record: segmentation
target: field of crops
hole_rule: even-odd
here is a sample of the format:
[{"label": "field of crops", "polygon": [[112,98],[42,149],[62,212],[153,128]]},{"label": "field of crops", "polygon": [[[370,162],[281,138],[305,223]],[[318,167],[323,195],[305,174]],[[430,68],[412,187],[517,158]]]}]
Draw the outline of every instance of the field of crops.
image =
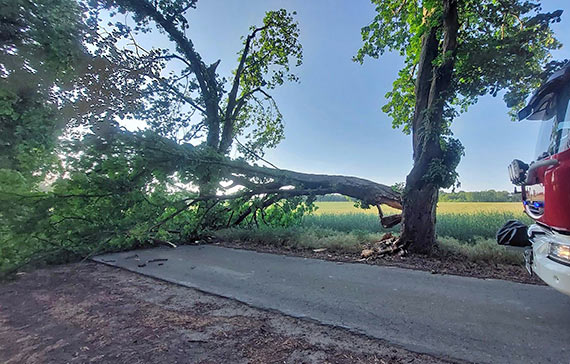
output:
[{"label": "field of crops", "polygon": [[[518,202],[440,202],[438,205],[438,214],[466,214],[489,213],[503,213],[522,214],[523,210],[522,203]],[[347,201],[345,202],[317,202],[315,203],[318,208],[316,215],[329,214],[342,214],[367,213],[377,215],[377,208],[365,209],[354,207],[354,203]],[[384,214],[391,214],[399,211],[384,205],[383,210]]]},{"label": "field of crops", "polygon": [[[511,219],[521,220],[528,224],[532,221],[522,213],[522,204],[509,202],[491,203],[477,202],[473,203],[453,202],[442,202],[438,204],[437,234],[442,237],[450,237],[460,241],[472,243],[479,238],[494,239],[497,231],[507,221]],[[380,226],[376,208],[365,210],[356,207],[350,202],[317,202],[319,208],[315,214],[305,217],[302,226],[329,229],[346,233],[357,231],[372,233],[377,233],[387,231]],[[387,207],[383,211],[388,214],[398,211]],[[399,231],[399,225],[391,231]]]}]

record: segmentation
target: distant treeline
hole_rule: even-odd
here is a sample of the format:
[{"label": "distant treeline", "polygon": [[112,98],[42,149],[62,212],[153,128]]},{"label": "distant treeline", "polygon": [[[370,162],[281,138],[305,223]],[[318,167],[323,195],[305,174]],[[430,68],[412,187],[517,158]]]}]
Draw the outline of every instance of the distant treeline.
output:
[{"label": "distant treeline", "polygon": [[488,190],[486,191],[479,191],[467,192],[463,191],[447,193],[442,191],[439,195],[439,201],[442,202],[520,202],[520,195],[516,194],[516,195],[511,192],[503,191]]},{"label": "distant treeline", "polygon": [[328,194],[326,195],[318,196],[316,197],[316,201],[321,202],[341,202],[351,201],[355,200],[351,198],[343,195],[337,194]]},{"label": "distant treeline", "polygon": [[[485,190],[487,191],[478,191],[468,192],[464,191],[452,192],[446,192],[440,191],[439,198],[439,202],[520,202],[520,195],[505,191]],[[316,201],[325,202],[355,201],[354,199],[338,194],[329,194],[322,196],[317,196]]]}]

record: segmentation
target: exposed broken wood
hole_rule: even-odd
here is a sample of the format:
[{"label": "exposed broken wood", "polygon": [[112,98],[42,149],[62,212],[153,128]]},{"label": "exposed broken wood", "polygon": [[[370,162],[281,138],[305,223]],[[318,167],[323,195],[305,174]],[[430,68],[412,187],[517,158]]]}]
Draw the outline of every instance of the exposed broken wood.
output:
[{"label": "exposed broken wood", "polygon": [[154,238],[150,239],[156,244],[169,246],[173,248],[177,248],[177,245],[171,242],[160,239]]},{"label": "exposed broken wood", "polygon": [[379,241],[364,249],[361,254],[362,258],[371,259],[376,257],[380,257],[384,255],[392,255],[396,254],[403,255],[407,254],[406,247],[399,238],[395,236],[390,233],[386,233]]},{"label": "exposed broken wood", "polygon": [[400,223],[402,219],[402,215],[401,214],[397,214],[395,215],[391,215],[381,218],[381,222],[383,227],[388,228],[394,227]]},{"label": "exposed broken wood", "polygon": [[361,255],[363,258],[367,258],[371,257],[374,253],[375,252],[371,249],[364,249],[361,254]]},{"label": "exposed broken wood", "polygon": [[380,204],[376,205],[376,206],[378,210],[378,213],[381,224],[384,228],[390,228],[398,224],[402,221],[402,216],[401,214],[391,215],[384,217],[382,209]]}]

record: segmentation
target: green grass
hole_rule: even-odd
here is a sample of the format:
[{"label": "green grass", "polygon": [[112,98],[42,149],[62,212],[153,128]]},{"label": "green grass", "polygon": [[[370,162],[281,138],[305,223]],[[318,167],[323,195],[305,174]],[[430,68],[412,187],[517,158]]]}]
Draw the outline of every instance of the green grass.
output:
[{"label": "green grass", "polygon": [[[256,229],[235,228],[215,231],[214,235],[218,238],[226,241],[248,243],[255,245],[263,245],[286,249],[309,249],[326,248],[330,252],[357,255],[367,246],[379,241],[383,234],[377,233],[370,233],[361,231],[341,232],[330,229],[311,227],[295,227],[289,228],[261,227]],[[470,244],[453,238],[445,237],[438,239],[439,250],[445,255],[450,254],[461,256],[469,261],[517,265],[523,262],[521,251],[511,250],[503,246],[499,246],[493,239],[474,238]]]},{"label": "green grass", "polygon": [[436,229],[438,236],[445,237],[450,237],[465,242],[473,242],[478,237],[486,239],[495,239],[497,231],[509,220],[514,219],[519,220],[529,225],[533,221],[524,214],[505,213],[487,213],[465,214],[442,214],[437,217]]},{"label": "green grass", "polygon": [[227,241],[246,242],[261,245],[268,245],[285,248],[315,249],[320,248],[326,248],[331,251],[355,253],[360,253],[364,245],[380,240],[383,234],[358,231],[346,232],[340,232],[335,230],[323,228],[292,227],[288,228],[276,227],[261,227],[256,229],[235,228],[216,231],[212,233],[218,238]]},{"label": "green grass", "polygon": [[[530,219],[522,214],[504,213],[488,213],[442,214],[438,215],[436,228],[438,236],[449,237],[465,242],[473,242],[476,236],[486,239],[494,239],[497,231],[507,221],[511,219],[517,219],[530,224]],[[361,213],[359,214],[328,214],[305,216],[303,222],[303,226],[307,227],[331,229],[341,232],[361,231],[371,233],[379,233],[388,231],[380,226],[378,215],[365,214]],[[391,231],[399,231],[399,226],[388,230]]]},{"label": "green grass", "polygon": [[[378,215],[365,214],[361,213],[353,213],[349,214],[326,214],[305,216],[303,219],[302,225],[306,227],[317,228],[322,228],[334,230],[342,232],[361,231],[372,233],[378,233],[387,231],[380,226]],[[398,231],[399,227],[394,228],[390,231]]]},{"label": "green grass", "polygon": [[457,254],[466,258],[467,260],[477,262],[490,262],[514,265],[519,265],[524,263],[523,253],[516,249],[511,249],[498,245],[494,239],[489,239],[475,238],[473,243],[465,243],[452,238],[440,238],[438,242],[439,247],[442,252],[447,253]]}]

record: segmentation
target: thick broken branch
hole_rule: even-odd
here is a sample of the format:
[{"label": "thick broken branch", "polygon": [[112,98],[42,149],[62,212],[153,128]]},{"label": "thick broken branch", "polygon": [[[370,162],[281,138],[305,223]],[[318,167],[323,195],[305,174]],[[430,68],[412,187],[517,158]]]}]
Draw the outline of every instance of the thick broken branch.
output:
[{"label": "thick broken branch", "polygon": [[337,193],[360,200],[366,205],[375,205],[384,204],[401,210],[401,203],[400,194],[392,189],[391,187],[368,180],[356,177],[336,175],[315,174],[303,173],[286,170],[280,170],[250,165],[241,161],[224,159],[209,162],[212,163],[229,167],[236,173],[240,173],[249,174],[253,176],[259,176],[270,177],[281,183],[283,187],[292,185],[294,189],[289,191],[301,190],[308,195],[312,194],[319,195],[330,193]]},{"label": "thick broken branch", "polygon": [[391,215],[384,217],[382,210],[381,205],[376,205],[378,212],[379,218],[381,223],[384,228],[390,228],[398,224],[402,221],[402,214]]},{"label": "thick broken branch", "polygon": [[[394,191],[391,187],[361,178],[349,176],[302,173],[288,170],[263,167],[252,165],[240,160],[233,160],[223,156],[201,153],[199,149],[189,144],[179,145],[168,139],[162,138],[163,145],[158,144],[156,140],[146,140],[148,149],[153,149],[160,153],[167,153],[172,157],[174,153],[179,164],[203,163],[226,170],[226,178],[232,180],[232,173],[251,178],[272,178],[272,190],[264,190],[262,184],[256,194],[276,193],[291,194],[293,190],[298,195],[319,195],[331,193],[337,193],[360,200],[363,204],[375,206],[384,204],[397,209],[402,209],[400,193]],[[288,190],[275,190],[276,182],[282,187],[293,186]]]},{"label": "thick broken branch", "polygon": [[[242,160],[234,160],[188,144],[181,145],[171,140],[157,136],[146,137],[124,131],[124,135],[139,145],[144,143],[144,149],[154,151],[145,157],[172,161],[174,170],[189,170],[202,166],[207,165],[213,175],[221,176],[222,180],[232,181],[232,188],[239,186],[244,187],[237,192],[230,194],[211,194],[187,199],[186,204],[173,214],[177,214],[200,201],[216,201],[246,199],[261,197],[273,203],[283,199],[299,196],[312,196],[336,193],[357,199],[365,206],[377,206],[379,210],[379,216],[384,226],[393,226],[401,221],[399,215],[383,217],[380,206],[384,204],[402,210],[401,195],[388,186],[357,177],[348,176],[304,173],[287,170],[270,168],[252,165]],[[250,214],[256,210],[251,208]]]}]

